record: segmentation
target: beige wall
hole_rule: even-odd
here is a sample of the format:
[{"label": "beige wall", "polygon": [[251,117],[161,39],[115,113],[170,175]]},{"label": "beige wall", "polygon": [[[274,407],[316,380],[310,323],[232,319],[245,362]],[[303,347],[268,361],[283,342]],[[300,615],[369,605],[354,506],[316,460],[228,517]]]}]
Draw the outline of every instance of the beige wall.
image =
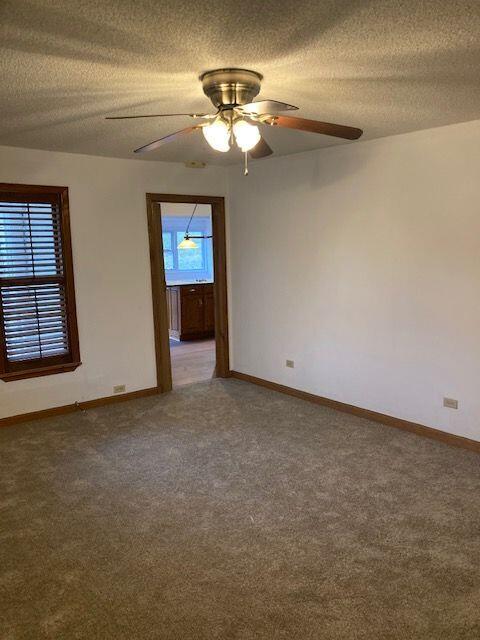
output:
[{"label": "beige wall", "polygon": [[0,418],[8,416],[110,395],[115,384],[125,384],[128,392],[156,385],[148,239],[145,196],[146,192],[221,195],[225,193],[224,169],[212,167],[200,170],[186,169],[182,164],[113,159],[15,148],[0,147],[0,182],[69,186],[72,237],[81,356],[83,365],[71,373],[6,383],[0,381]]},{"label": "beige wall", "polygon": [[[236,167],[229,169],[229,195],[231,238],[233,366],[239,371],[324,396],[480,440],[480,121],[467,123],[275,159],[252,162],[247,180]],[[444,395],[459,399],[458,411],[442,408]],[[295,360],[295,369],[285,368],[286,358]]]}]

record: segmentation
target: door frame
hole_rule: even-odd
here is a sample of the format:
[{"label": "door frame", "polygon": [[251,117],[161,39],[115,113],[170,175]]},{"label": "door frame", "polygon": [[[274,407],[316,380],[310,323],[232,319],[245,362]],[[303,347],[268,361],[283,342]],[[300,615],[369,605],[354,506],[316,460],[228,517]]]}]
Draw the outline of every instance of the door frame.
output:
[{"label": "door frame", "polygon": [[160,392],[169,392],[172,388],[172,378],[169,339],[169,329],[165,271],[164,267],[161,216],[161,202],[173,203],[210,204],[212,213],[212,232],[214,272],[214,292],[216,360],[215,377],[230,377],[229,358],[228,309],[226,255],[225,205],[224,197],[210,196],[146,193],[150,257],[155,346],[156,360],[157,386]]}]

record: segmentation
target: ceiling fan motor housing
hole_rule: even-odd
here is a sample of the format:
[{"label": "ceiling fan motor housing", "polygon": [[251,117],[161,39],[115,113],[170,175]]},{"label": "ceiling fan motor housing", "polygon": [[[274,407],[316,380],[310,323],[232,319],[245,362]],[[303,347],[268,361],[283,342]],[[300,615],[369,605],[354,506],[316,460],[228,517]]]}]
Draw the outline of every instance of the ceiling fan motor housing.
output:
[{"label": "ceiling fan motor housing", "polygon": [[205,72],[198,78],[201,80],[204,93],[209,97],[213,104],[218,109],[222,109],[241,105],[249,103],[258,95],[263,77],[261,74],[250,70],[234,68],[224,68]]}]

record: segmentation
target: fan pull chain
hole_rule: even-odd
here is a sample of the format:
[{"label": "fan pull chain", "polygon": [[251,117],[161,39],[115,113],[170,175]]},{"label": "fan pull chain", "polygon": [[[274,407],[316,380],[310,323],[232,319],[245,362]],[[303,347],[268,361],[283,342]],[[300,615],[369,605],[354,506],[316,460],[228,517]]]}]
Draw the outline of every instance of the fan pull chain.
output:
[{"label": "fan pull chain", "polygon": [[247,176],[249,172],[248,169],[248,152],[245,152],[244,157],[244,175]]}]

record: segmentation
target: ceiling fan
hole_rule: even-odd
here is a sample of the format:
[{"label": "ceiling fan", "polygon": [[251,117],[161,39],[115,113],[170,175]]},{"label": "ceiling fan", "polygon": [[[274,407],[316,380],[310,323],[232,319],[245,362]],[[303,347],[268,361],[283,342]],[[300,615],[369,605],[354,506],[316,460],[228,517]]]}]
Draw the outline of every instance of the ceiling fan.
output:
[{"label": "ceiling fan", "polygon": [[234,68],[225,68],[205,72],[199,77],[205,94],[209,97],[216,109],[216,113],[210,114],[184,113],[123,116],[112,116],[105,119],[112,120],[180,116],[191,117],[199,122],[135,149],[135,154],[151,151],[191,133],[201,130],[208,144],[214,149],[221,152],[228,152],[234,140],[245,155],[245,174],[248,173],[247,159],[249,155],[256,159],[271,155],[273,151],[261,135],[258,125],[276,126],[327,135],[352,140],[358,139],[364,132],[358,128],[290,116],[282,113],[297,110],[296,106],[273,100],[252,101],[258,95],[263,77],[260,73],[250,70]]}]

